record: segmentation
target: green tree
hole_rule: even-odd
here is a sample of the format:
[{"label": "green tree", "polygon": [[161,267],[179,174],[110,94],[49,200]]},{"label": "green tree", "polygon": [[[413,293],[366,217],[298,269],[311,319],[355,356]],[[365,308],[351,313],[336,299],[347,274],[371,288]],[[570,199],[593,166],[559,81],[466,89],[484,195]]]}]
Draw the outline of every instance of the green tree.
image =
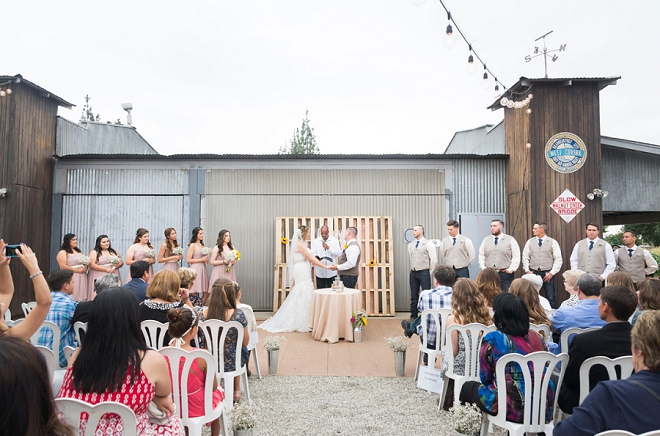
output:
[{"label": "green tree", "polygon": [[634,231],[637,235],[637,245],[643,244],[653,246],[660,246],[660,223],[645,223],[643,224],[637,224],[625,225],[623,231],[629,230]]},{"label": "green tree", "polygon": [[301,128],[296,128],[294,132],[293,136],[289,142],[289,148],[285,145],[279,149],[279,154],[319,154],[320,150],[317,144],[314,129],[309,126],[308,110],[306,110],[305,118],[303,119]]},{"label": "green tree", "polygon": [[83,107],[80,122],[84,122],[88,121],[99,122],[101,118],[99,114],[94,115],[92,108],[89,104],[90,99],[92,98],[86,95],[85,100],[85,104]]}]

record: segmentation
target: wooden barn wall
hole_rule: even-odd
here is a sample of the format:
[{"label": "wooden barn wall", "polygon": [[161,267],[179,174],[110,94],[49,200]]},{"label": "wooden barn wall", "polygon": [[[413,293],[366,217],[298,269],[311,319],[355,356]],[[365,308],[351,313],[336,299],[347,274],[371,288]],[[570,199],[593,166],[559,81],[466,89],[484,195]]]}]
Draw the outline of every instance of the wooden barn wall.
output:
[{"label": "wooden barn wall", "polygon": [[[599,104],[599,90],[596,81],[565,86],[561,83],[535,83],[530,91],[534,95],[530,105],[532,112],[528,115],[524,109],[505,109],[506,151],[510,156],[507,166],[507,232],[515,237],[521,246],[532,236],[531,226],[537,221],[545,221],[548,225],[547,234],[558,241],[562,251],[563,267],[556,281],[558,303],[569,296],[564,290],[560,274],[570,267],[569,258],[574,245],[585,236],[585,228],[588,221],[598,223],[602,230],[602,199],[588,200],[586,194],[596,188],[602,188]],[[581,137],[587,148],[587,157],[583,166],[574,173],[565,174],[554,171],[545,161],[545,144],[554,135],[561,132],[569,132]],[[586,205],[584,209],[568,224],[550,208],[551,203],[567,188]],[[528,140],[532,148],[525,148]]]},{"label": "wooden barn wall", "polygon": [[[57,103],[53,100],[40,96],[37,91],[22,84],[12,84],[12,93],[0,99],[0,181],[0,186],[9,189],[6,197],[0,199],[0,237],[8,243],[17,243],[24,242],[32,247],[36,254],[44,274],[48,274],[50,239],[53,170],[54,162],[52,157],[55,152]],[[13,317],[22,317],[20,302],[34,301],[34,291],[27,273],[20,261],[14,260],[10,266],[16,290],[10,307]]]}]

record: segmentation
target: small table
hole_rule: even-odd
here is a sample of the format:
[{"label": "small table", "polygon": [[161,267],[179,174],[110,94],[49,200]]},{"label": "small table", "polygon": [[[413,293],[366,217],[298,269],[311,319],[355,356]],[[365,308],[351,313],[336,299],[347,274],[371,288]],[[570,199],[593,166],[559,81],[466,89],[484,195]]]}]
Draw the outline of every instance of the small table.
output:
[{"label": "small table", "polygon": [[344,288],[343,292],[337,293],[331,288],[314,290],[309,323],[313,331],[313,336],[316,341],[326,341],[330,343],[337,343],[341,337],[347,341],[353,341],[353,327],[350,321],[352,313],[360,309],[360,290]]}]

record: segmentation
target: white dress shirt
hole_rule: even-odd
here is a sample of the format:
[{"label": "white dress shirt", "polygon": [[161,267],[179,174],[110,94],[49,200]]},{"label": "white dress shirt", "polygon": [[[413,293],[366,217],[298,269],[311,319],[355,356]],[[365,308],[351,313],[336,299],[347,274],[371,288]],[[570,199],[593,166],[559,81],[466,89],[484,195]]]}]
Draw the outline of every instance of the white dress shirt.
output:
[{"label": "white dress shirt", "polygon": [[[658,269],[658,264],[649,251],[650,250],[644,250],[644,256],[646,267],[644,270],[644,274],[648,276],[654,274]],[[626,251],[632,249],[634,253],[639,246],[633,245],[632,247],[622,246]],[[618,264],[618,249],[614,253],[615,260]]]},{"label": "white dress shirt", "polygon": [[[509,236],[511,239],[511,265],[506,269],[512,273],[519,269],[521,258],[521,254],[519,246],[517,242],[513,237]],[[478,258],[479,265],[482,270],[486,268],[485,263],[485,251],[484,242],[480,246]],[[491,234],[484,239],[484,241],[488,238],[492,238],[494,240],[495,236]],[[508,236],[502,233],[497,238],[501,238],[504,236]]]},{"label": "white dress shirt", "polygon": [[[340,256],[342,251],[340,247],[339,242],[335,237],[331,236],[325,241],[320,236],[315,239],[312,242],[311,252],[313,256],[317,256],[321,258],[320,262],[327,266],[334,264],[339,256]],[[333,270],[315,267],[315,273],[318,278],[330,278],[335,277],[337,273]],[[326,250],[323,245],[323,241],[330,247]]]},{"label": "white dress shirt", "polygon": [[[606,266],[604,272],[600,275],[603,279],[607,279],[607,276],[615,270],[616,266],[616,262],[612,248],[610,244],[604,240],[603,241],[605,244]],[[574,248],[570,257],[570,261],[571,269],[578,269],[578,248],[579,242],[575,244]],[[597,245],[600,238],[596,237],[593,241],[595,246]],[[589,242],[592,241],[587,238],[585,239]]]},{"label": "white dress shirt", "polygon": [[[349,245],[345,250],[347,261],[339,265],[337,265],[337,269],[341,271],[351,269],[357,265],[358,257],[360,253],[360,248],[356,245]],[[348,244],[354,240],[345,242]]]},{"label": "white dress shirt", "polygon": [[[563,262],[561,250],[557,241],[553,239],[552,249],[553,253],[553,266],[549,273],[555,276],[559,272],[562,266]],[[529,272],[530,253],[530,243],[538,244],[538,239],[542,239],[542,243],[546,243],[547,236],[546,234],[543,238],[534,237],[529,239],[526,243],[522,253],[522,263],[524,272]]]}]

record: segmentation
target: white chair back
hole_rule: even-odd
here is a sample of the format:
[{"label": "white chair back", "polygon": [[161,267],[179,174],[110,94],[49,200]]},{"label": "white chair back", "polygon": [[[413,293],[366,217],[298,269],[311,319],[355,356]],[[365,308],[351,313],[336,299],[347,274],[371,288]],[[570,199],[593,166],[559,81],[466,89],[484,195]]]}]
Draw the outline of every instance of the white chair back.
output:
[{"label": "white chair back", "polygon": [[71,346],[65,346],[63,349],[63,353],[65,358],[67,362],[67,365],[70,361],[72,356],[76,349],[77,348],[75,348]]},{"label": "white chair back", "polygon": [[45,358],[50,382],[52,383],[55,370],[60,369],[59,364],[59,359],[52,350],[48,348],[43,346],[35,345],[35,348],[37,348]]},{"label": "white chair back", "polygon": [[253,311],[251,307],[247,305],[242,304],[237,308],[243,311],[247,319],[248,323],[248,330],[250,337],[249,343],[247,347],[253,357],[257,373],[258,378],[262,380],[259,363],[257,350],[256,347],[259,343],[258,332],[257,328],[255,328],[256,324],[256,319]]},{"label": "white chair back", "polygon": [[8,307],[4,315],[4,320],[6,321],[10,321],[12,320],[11,316],[11,312],[9,308]]},{"label": "white chair back", "polygon": [[53,344],[49,347],[55,354],[59,355],[61,333],[60,329],[58,325],[50,321],[44,321],[41,326],[31,338],[30,341],[33,345],[38,345],[39,337],[43,329],[48,329],[52,330],[53,338]]},{"label": "white chair back", "polygon": [[[529,329],[534,331],[538,333],[546,342],[552,339],[551,330],[549,326],[545,324],[541,324],[539,325],[531,323],[530,322]],[[543,333],[542,335],[540,334]]]},{"label": "white chair back", "polygon": [[19,318],[21,319],[13,320],[7,320],[6,323],[8,327],[14,327],[26,319],[24,318]]},{"label": "white chair back", "polygon": [[603,356],[597,356],[585,360],[581,365],[579,370],[580,388],[580,393],[579,404],[581,404],[589,393],[590,391],[590,371],[593,366],[598,365],[604,366],[608,372],[609,380],[617,380],[616,367],[619,366],[621,375],[620,379],[627,379],[632,373],[633,369],[632,356],[623,356],[613,359]]},{"label": "white chair back", "polygon": [[80,429],[80,423],[81,413],[85,412],[89,414],[88,421],[83,436],[91,436],[95,434],[96,427],[103,415],[110,413],[119,415],[123,423],[124,431],[125,436],[136,436],[136,418],[132,409],[125,405],[115,402],[103,402],[93,405],[77,399],[67,398],[57,398],[55,401],[57,409],[63,414],[65,422],[76,429]]},{"label": "white chair back", "polygon": [[[433,366],[436,356],[440,354],[442,347],[445,343],[447,318],[451,315],[452,309],[425,309],[421,315],[422,341],[419,347],[419,351],[414,379],[416,381],[419,375],[419,370],[422,363],[423,355],[427,353],[428,357],[429,366]],[[436,329],[435,348],[429,348],[427,331],[428,331],[429,320],[426,318],[431,317],[431,322],[435,323]]]},{"label": "white chair back", "polygon": [[[213,356],[207,350],[198,350],[188,351],[173,347],[163,347],[157,351],[168,359],[170,370],[172,397],[175,406],[175,410],[184,426],[188,428],[189,435],[201,436],[203,425],[221,417],[221,426],[223,427],[228,423],[224,412],[225,407],[222,403],[213,408],[213,386],[217,370],[217,365]],[[188,389],[191,366],[197,358],[206,361],[206,373],[204,385],[204,414],[200,417],[189,417],[189,403],[188,398],[190,393]],[[232,402],[232,398],[226,396],[224,402]]]},{"label": "white chair back", "polygon": [[[568,360],[568,355],[563,353],[556,356],[549,352],[541,351],[528,354],[524,356],[517,353],[507,354],[499,359],[496,366],[496,380],[498,380],[498,413],[494,416],[484,414],[485,418],[482,428],[482,436],[487,430],[489,422],[508,430],[510,435],[521,436],[526,433],[535,433],[544,432],[551,435],[554,425],[553,417],[546,425],[547,397],[550,379],[554,379],[556,389],[552,406],[552,417],[556,409],[559,389],[563,380],[566,364]],[[517,364],[520,368],[523,377],[525,389],[524,400],[523,423],[514,423],[506,420],[507,402],[507,385],[505,375],[506,365]],[[558,378],[554,378],[558,372]]]},{"label": "white chair back", "polygon": [[36,307],[36,301],[33,302],[21,303],[21,306],[24,313],[25,318],[33,308]]},{"label": "white chair back", "polygon": [[88,323],[79,321],[74,323],[74,331],[76,340],[79,346],[82,344],[82,338],[86,332]]},{"label": "white chair back", "polygon": [[599,327],[581,328],[577,327],[573,327],[567,329],[561,333],[560,344],[562,353],[568,353],[570,339],[571,339],[573,335],[577,334],[581,334],[590,331],[598,330],[601,328]]},{"label": "white chair back", "polygon": [[169,324],[167,323],[163,323],[153,320],[146,320],[141,322],[141,329],[145,338],[148,347],[157,350],[164,346],[165,339],[165,335],[167,332]]}]

